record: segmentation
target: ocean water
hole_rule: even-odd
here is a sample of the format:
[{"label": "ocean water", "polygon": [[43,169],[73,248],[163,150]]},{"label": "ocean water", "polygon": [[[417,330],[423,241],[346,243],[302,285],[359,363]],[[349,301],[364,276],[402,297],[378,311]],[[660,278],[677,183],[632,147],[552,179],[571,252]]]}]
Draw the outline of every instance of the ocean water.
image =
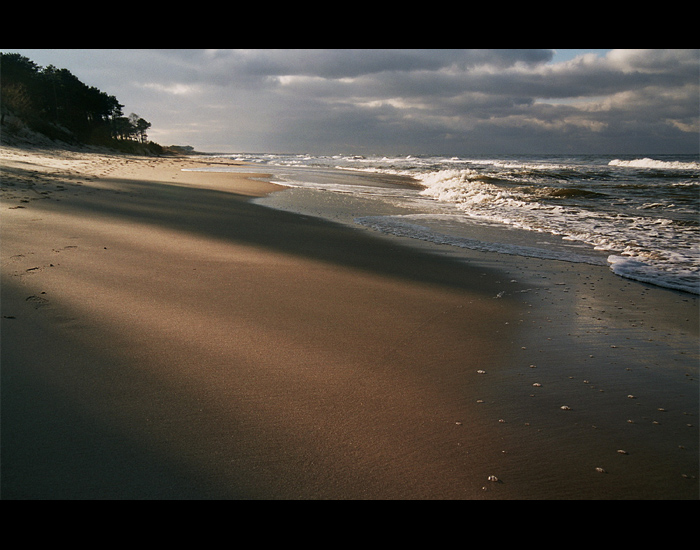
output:
[{"label": "ocean water", "polygon": [[334,208],[346,209],[353,222],[383,232],[456,247],[569,261],[606,264],[619,276],[700,295],[700,156],[692,155],[619,156],[615,155],[448,157],[424,156],[322,156],[287,154],[233,154],[221,156],[257,165],[273,175],[273,181],[295,191],[297,205],[307,199],[317,205],[327,202],[326,215]]}]

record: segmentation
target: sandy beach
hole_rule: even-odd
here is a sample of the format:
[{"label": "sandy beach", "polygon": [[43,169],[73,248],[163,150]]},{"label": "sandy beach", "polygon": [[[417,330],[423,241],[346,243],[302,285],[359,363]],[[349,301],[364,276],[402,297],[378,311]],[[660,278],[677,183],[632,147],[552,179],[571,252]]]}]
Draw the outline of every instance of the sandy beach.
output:
[{"label": "sandy beach", "polygon": [[280,190],[262,174],[182,171],[224,161],[202,157],[153,158],[2,146],[0,151],[2,470],[1,499],[458,499],[481,500],[605,499],[698,500],[698,296],[622,279],[605,267],[479,252],[460,262],[438,247],[261,206],[250,200]]}]

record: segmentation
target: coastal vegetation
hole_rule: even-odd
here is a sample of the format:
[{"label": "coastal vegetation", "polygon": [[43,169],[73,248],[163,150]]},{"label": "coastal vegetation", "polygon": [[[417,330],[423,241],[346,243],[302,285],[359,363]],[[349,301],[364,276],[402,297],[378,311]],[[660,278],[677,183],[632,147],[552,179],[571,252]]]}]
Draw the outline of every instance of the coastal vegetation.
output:
[{"label": "coastal vegetation", "polygon": [[106,147],[128,153],[160,155],[166,152],[163,146],[148,140],[148,131],[152,124],[135,113],[125,116],[122,105],[115,96],[83,83],[67,69],[60,69],[52,65],[41,67],[26,57],[15,53],[0,53],[0,134],[4,143],[31,134],[38,134],[55,142],[61,142],[71,145],[89,145]]}]

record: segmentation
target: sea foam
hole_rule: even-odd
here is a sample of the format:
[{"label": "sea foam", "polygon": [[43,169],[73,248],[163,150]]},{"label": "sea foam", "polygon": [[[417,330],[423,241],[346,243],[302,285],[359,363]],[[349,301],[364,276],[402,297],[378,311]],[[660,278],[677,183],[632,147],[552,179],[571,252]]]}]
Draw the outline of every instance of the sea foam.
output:
[{"label": "sea foam", "polygon": [[[700,163],[697,155],[660,155],[656,158],[606,155],[527,155],[487,156],[335,155],[329,156],[269,154],[238,154],[237,159],[265,165],[282,185],[384,201],[395,209],[433,216],[432,220],[407,217],[377,216],[360,208],[356,216],[358,223],[381,231],[458,247],[561,259],[569,251],[569,261],[589,261],[584,257],[576,258],[576,248],[558,247],[561,240],[589,248],[596,260],[607,258],[611,269],[619,275],[697,294],[700,277]],[[478,225],[498,224],[506,228],[559,237],[559,242],[547,238],[548,246],[543,248],[522,246],[524,241],[511,241],[518,232],[501,231],[502,243],[489,242],[459,229],[453,234],[454,224],[444,214],[456,215],[473,229]],[[406,187],[382,180],[383,175],[410,176],[417,185]],[[376,179],[365,176],[369,172],[379,174]]]}]

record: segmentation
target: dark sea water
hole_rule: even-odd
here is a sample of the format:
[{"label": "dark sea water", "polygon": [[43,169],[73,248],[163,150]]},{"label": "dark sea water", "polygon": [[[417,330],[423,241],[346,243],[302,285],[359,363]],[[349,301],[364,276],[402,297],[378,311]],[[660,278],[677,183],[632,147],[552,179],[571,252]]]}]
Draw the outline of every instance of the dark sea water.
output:
[{"label": "dark sea water", "polygon": [[[578,262],[607,264],[619,276],[700,295],[700,157],[693,155],[607,156],[603,155],[455,157],[417,156],[398,157],[366,156],[326,156],[270,154],[232,154],[223,156],[259,166],[273,175],[273,181],[289,188],[304,199],[322,203],[320,197],[357,199],[353,206],[380,202],[394,209],[378,214],[375,208],[353,211],[353,222],[379,231],[457,247]],[[413,185],[397,185],[386,180],[395,176],[408,177]],[[524,242],[516,237],[525,231],[538,238]]]}]

